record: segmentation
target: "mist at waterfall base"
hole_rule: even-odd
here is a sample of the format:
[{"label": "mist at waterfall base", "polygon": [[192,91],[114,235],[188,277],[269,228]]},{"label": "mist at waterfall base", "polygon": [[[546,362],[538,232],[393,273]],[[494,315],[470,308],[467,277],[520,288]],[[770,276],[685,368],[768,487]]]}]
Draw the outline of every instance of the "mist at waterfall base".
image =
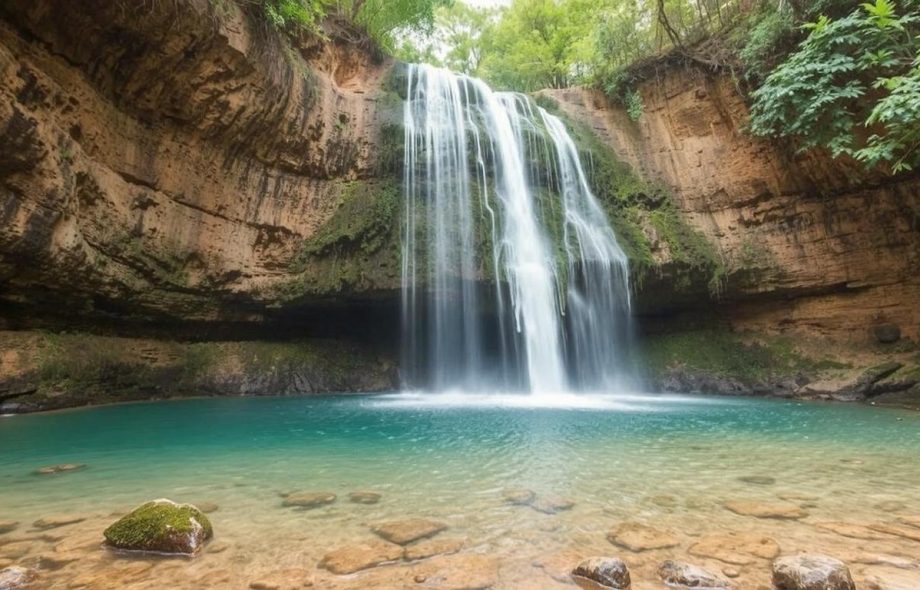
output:
[{"label": "mist at waterfall base", "polygon": [[563,122],[520,93],[494,92],[483,81],[425,65],[409,65],[407,69],[407,99],[404,112],[405,138],[402,297],[402,378],[405,390],[463,392],[459,399],[469,403],[484,395],[496,403],[495,393],[530,393],[527,404],[540,400],[547,405],[586,404],[581,393],[599,394],[632,389],[635,384],[630,356],[632,335],[627,260],[601,207],[591,191],[576,145]]}]

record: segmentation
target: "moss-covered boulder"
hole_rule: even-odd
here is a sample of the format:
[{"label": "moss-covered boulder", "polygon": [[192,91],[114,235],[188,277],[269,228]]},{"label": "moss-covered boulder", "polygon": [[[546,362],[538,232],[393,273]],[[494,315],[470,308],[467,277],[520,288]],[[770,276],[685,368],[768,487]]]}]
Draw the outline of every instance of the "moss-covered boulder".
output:
[{"label": "moss-covered boulder", "polygon": [[191,555],[197,553],[208,539],[214,535],[210,520],[197,508],[189,504],[179,504],[167,499],[158,499],[141,505],[106,529],[104,535],[108,545],[121,550]]}]

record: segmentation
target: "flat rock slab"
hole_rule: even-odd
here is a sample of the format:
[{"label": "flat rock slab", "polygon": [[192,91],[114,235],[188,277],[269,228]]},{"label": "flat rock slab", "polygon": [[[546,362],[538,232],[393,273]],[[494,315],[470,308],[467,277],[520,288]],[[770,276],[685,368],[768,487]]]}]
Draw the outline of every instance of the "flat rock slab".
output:
[{"label": "flat rock slab", "polygon": [[75,515],[58,515],[60,516],[47,517],[39,519],[33,522],[32,525],[35,529],[46,530],[78,523],[85,520],[85,516]]},{"label": "flat rock slab", "polygon": [[397,545],[377,540],[341,547],[326,554],[318,565],[335,574],[344,575],[403,559],[403,548]]},{"label": "flat rock slab", "polygon": [[273,572],[249,583],[249,590],[299,590],[313,587],[313,576],[312,572],[298,568],[291,568]]},{"label": "flat rock slab", "polygon": [[657,529],[653,527],[633,522],[625,522],[608,532],[607,539],[613,544],[627,549],[634,552],[639,552],[674,547],[680,544],[679,538],[671,532]]},{"label": "flat rock slab", "polygon": [[728,590],[734,587],[729,580],[698,566],[678,561],[669,560],[662,563],[658,569],[658,575],[666,585],[673,588],[686,589]]},{"label": "flat rock slab", "polygon": [[287,507],[297,507],[305,509],[310,509],[319,507],[333,503],[337,498],[336,494],[325,492],[293,492],[283,496],[282,506]]},{"label": "flat rock slab", "polygon": [[432,557],[438,555],[445,555],[457,553],[463,549],[466,544],[466,540],[458,538],[440,538],[423,540],[407,547],[405,551],[405,559],[409,561],[415,561]]},{"label": "flat rock slab", "polygon": [[18,521],[10,520],[0,520],[0,534],[8,533],[14,530],[18,527],[19,523]]},{"label": "flat rock slab", "polygon": [[438,590],[486,590],[492,588],[498,582],[498,559],[493,556],[474,554],[457,554],[453,555],[435,557],[416,566],[413,570],[413,578],[417,587]]},{"label": "flat rock slab", "polygon": [[890,539],[890,536],[872,529],[866,525],[832,521],[830,522],[820,522],[813,524],[816,528],[846,537],[867,540],[879,540]]},{"label": "flat rock slab", "polygon": [[575,503],[572,499],[556,496],[545,496],[537,498],[530,503],[530,507],[539,512],[552,515],[564,511],[569,510],[574,507]]},{"label": "flat rock slab", "polygon": [[591,557],[578,564],[571,572],[572,578],[578,586],[587,590],[594,590],[598,588],[616,590],[629,590],[631,583],[630,574],[626,563],[621,559],[614,557]]},{"label": "flat rock slab", "polygon": [[51,475],[81,470],[86,468],[86,464],[67,463],[65,464],[61,464],[46,466],[39,468],[34,471],[34,474],[39,475]]},{"label": "flat rock slab", "polygon": [[380,493],[371,491],[357,491],[349,494],[349,501],[353,503],[370,505],[378,503],[382,496]]},{"label": "flat rock slab", "polygon": [[914,541],[920,542],[920,528],[917,528],[911,525],[904,525],[896,523],[881,523],[869,525],[872,530]]},{"label": "flat rock slab", "polygon": [[378,523],[370,528],[373,532],[387,541],[404,545],[420,539],[431,537],[449,528],[445,523],[426,519],[415,518],[403,520]]},{"label": "flat rock slab", "polygon": [[688,548],[688,553],[695,556],[715,559],[734,565],[748,565],[754,563],[759,559],[774,559],[780,554],[780,546],[775,540],[769,537],[752,534],[738,533],[728,533],[730,534],[712,535],[703,537]]},{"label": "flat rock slab", "polygon": [[797,505],[789,503],[767,503],[748,501],[731,501],[723,503],[724,507],[730,511],[743,516],[748,516],[767,519],[777,519],[796,520],[808,516],[808,513]]},{"label": "flat rock slab", "polygon": [[856,590],[856,587],[844,562],[828,556],[815,554],[804,554],[784,557],[774,560],[772,580],[777,590]]}]

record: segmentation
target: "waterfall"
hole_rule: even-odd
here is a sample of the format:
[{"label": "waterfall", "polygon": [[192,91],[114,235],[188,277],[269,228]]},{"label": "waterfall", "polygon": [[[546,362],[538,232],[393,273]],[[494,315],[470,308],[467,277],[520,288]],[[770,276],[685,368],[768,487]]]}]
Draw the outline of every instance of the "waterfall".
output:
[{"label": "waterfall", "polygon": [[407,387],[479,390],[522,390],[538,393],[615,388],[628,378],[630,300],[627,261],[602,208],[591,191],[574,142],[563,122],[520,93],[493,92],[483,81],[425,65],[409,65],[407,99],[404,109],[405,141],[402,291],[403,373]]}]

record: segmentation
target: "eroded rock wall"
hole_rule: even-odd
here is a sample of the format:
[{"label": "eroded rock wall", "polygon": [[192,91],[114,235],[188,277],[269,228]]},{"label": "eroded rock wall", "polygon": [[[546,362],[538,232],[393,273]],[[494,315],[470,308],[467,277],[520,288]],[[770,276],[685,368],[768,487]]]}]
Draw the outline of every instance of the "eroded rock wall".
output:
[{"label": "eroded rock wall", "polygon": [[[636,123],[630,120],[623,108],[612,103],[599,93],[579,88],[549,92],[570,117],[588,124],[616,154],[649,180],[663,183],[686,220],[715,246],[722,265],[719,280],[709,297],[682,298],[681,290],[705,291],[697,285],[648,282],[648,289],[671,289],[672,306],[646,310],[650,315],[708,306],[738,329],[818,337],[860,345],[873,343],[875,327],[891,323],[899,327],[903,337],[917,339],[920,334],[920,182],[915,175],[892,178],[862,174],[852,165],[832,161],[818,154],[796,155],[791,146],[756,140],[743,131],[748,120],[746,99],[730,77],[671,64],[650,73],[639,87],[646,111]],[[669,259],[667,245],[650,226],[644,230],[661,265]],[[644,299],[641,285],[637,300]]]},{"label": "eroded rock wall", "polygon": [[[132,4],[97,0],[70,2],[10,0],[0,10],[0,272],[0,295],[9,323],[60,312],[133,319],[169,318],[212,321],[261,322],[276,310],[320,301],[362,299],[398,288],[398,252],[362,243],[362,226],[331,236],[327,224],[349,199],[374,208],[379,193],[391,198],[384,132],[389,118],[402,113],[382,89],[390,64],[349,43],[313,38],[289,41],[246,12],[247,3],[189,0]],[[325,248],[303,250],[321,233]]]}]

